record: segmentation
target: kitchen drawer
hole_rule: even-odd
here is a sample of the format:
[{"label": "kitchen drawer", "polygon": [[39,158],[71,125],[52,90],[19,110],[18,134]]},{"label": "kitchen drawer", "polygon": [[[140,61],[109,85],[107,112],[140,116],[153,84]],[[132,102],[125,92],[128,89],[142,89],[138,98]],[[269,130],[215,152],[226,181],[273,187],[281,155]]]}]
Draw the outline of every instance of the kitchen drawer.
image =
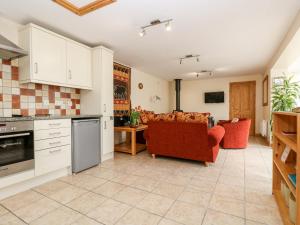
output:
[{"label": "kitchen drawer", "polygon": [[60,146],[71,145],[71,136],[67,136],[65,137],[61,137],[49,139],[35,141],[34,143],[34,147],[35,151],[37,151],[45,149],[58,147]]},{"label": "kitchen drawer", "polygon": [[62,137],[67,136],[71,136],[71,128],[56,128],[58,129],[54,129],[40,130],[34,133],[34,137],[35,141],[39,140],[43,140],[46,139]]},{"label": "kitchen drawer", "polygon": [[71,145],[67,145],[69,146],[65,146],[54,148],[44,150],[35,152],[35,175],[38,176],[64,168],[71,166]]},{"label": "kitchen drawer", "polygon": [[34,130],[55,129],[53,128],[66,128],[71,127],[71,119],[55,119],[51,120],[51,119],[49,120],[35,120],[34,123]]}]

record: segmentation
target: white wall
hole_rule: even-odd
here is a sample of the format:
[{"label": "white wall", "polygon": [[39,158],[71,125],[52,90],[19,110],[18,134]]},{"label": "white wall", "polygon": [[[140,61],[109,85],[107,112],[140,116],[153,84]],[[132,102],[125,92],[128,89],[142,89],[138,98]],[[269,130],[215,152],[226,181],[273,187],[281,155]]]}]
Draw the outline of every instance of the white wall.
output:
[{"label": "white wall", "polygon": [[18,24],[4,18],[0,17],[0,34],[7,38],[8,39],[16,44],[18,44],[18,30],[21,29],[22,25]]},{"label": "white wall", "polygon": [[[181,110],[189,112],[210,112],[216,120],[229,119],[229,85],[231,82],[252,81],[256,81],[256,133],[259,134],[260,132],[260,125],[262,118],[263,113],[262,100],[262,75],[258,74],[259,75],[240,76],[217,78],[212,78],[196,80],[183,80],[181,86]],[[225,103],[211,104],[204,104],[204,92],[214,92],[216,91],[225,91]],[[171,108],[175,108],[175,97],[174,82],[173,82],[170,90],[172,98],[171,103]]]},{"label": "white wall", "polygon": [[[131,72],[131,97],[132,107],[140,106],[144,109],[153,111],[156,113],[162,113],[169,112],[170,108],[169,107],[169,83],[168,81],[151,75],[143,72],[137,69],[133,68]],[[151,99],[154,95],[160,96],[161,100],[159,101],[153,102]],[[143,84],[143,89],[139,89],[138,86],[139,82]]]}]

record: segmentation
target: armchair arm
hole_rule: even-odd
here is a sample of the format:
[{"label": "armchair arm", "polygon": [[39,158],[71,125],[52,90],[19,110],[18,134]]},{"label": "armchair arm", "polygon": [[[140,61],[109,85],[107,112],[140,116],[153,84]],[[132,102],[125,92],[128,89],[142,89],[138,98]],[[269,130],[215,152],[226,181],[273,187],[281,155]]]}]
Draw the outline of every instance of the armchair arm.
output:
[{"label": "armchair arm", "polygon": [[209,128],[208,135],[208,139],[209,143],[211,146],[215,146],[219,144],[224,136],[225,132],[225,129],[221,126],[218,125],[214,127],[210,129]]}]

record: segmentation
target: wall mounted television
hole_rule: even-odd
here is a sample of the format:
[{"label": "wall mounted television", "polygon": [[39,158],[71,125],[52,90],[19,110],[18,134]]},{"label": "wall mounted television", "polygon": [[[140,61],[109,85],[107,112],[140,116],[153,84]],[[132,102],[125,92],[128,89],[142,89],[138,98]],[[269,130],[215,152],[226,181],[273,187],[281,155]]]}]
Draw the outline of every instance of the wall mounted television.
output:
[{"label": "wall mounted television", "polygon": [[224,92],[207,92],[204,94],[205,98],[205,103],[224,103]]}]

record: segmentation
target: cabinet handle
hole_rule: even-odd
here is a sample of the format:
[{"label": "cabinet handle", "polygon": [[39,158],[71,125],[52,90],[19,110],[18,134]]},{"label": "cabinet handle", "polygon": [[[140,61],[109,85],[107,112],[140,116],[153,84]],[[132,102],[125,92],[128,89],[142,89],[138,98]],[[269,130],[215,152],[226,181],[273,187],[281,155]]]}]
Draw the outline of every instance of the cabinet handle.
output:
[{"label": "cabinet handle", "polygon": [[62,124],[60,123],[51,123],[48,125],[53,126],[60,126]]},{"label": "cabinet handle", "polygon": [[50,145],[56,145],[61,144],[61,141],[56,141],[58,142],[52,142],[48,144]]},{"label": "cabinet handle", "polygon": [[106,112],[106,104],[104,104],[104,112]]},{"label": "cabinet handle", "polygon": [[72,74],[70,69],[69,72],[69,79],[72,79]]},{"label": "cabinet handle", "polygon": [[49,133],[50,136],[59,135],[62,133],[60,132],[52,132],[54,133]]},{"label": "cabinet handle", "polygon": [[59,149],[55,150],[51,150],[49,151],[52,155],[52,153],[61,152],[62,150],[63,149]]},{"label": "cabinet handle", "polygon": [[34,63],[34,68],[36,75],[38,72],[38,63]]},{"label": "cabinet handle", "polygon": [[107,123],[108,122],[104,121],[104,129],[107,129]]}]

